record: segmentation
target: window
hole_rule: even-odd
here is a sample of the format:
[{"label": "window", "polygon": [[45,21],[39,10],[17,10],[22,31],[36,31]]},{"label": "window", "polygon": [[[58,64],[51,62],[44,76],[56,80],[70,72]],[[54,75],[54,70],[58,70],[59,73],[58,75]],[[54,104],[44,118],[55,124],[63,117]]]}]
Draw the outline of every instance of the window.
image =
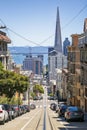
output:
[{"label": "window", "polygon": [[55,57],[55,68],[57,68],[57,57]]},{"label": "window", "polygon": [[85,88],[85,95],[87,98],[87,88]]},{"label": "window", "polygon": [[80,92],[80,88],[79,91],[79,97],[81,95]]}]

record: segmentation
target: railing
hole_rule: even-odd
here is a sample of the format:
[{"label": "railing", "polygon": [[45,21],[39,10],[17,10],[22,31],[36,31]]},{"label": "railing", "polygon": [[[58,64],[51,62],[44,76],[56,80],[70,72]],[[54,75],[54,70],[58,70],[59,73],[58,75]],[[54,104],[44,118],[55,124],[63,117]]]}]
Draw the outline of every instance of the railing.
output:
[{"label": "railing", "polygon": [[79,38],[79,46],[83,45],[81,46],[86,45],[87,45],[87,35],[82,36],[84,37]]},{"label": "railing", "polygon": [[7,55],[7,51],[0,51],[0,55]]},{"label": "railing", "polygon": [[84,79],[83,82],[84,85],[87,85],[87,80]]}]

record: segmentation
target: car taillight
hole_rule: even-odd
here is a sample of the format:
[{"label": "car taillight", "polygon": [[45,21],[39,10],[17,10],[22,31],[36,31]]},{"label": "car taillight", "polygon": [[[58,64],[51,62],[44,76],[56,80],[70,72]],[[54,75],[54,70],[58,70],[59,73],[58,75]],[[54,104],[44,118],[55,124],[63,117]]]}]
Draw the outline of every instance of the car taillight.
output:
[{"label": "car taillight", "polygon": [[18,110],[18,108],[15,108],[15,110]]},{"label": "car taillight", "polygon": [[71,115],[71,112],[68,112],[67,115]]},{"label": "car taillight", "polygon": [[0,113],[3,113],[2,109],[1,111],[0,109]]}]

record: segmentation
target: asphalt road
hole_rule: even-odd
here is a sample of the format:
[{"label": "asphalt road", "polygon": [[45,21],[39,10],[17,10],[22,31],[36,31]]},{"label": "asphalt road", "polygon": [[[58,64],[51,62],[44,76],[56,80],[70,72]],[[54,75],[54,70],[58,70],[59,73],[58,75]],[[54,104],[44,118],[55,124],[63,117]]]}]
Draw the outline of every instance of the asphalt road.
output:
[{"label": "asphalt road", "polygon": [[[3,125],[0,125],[0,130],[37,130],[35,129],[37,125],[39,120],[40,120],[38,130],[44,130],[42,129],[45,128],[45,130],[51,130],[50,124],[49,121],[49,117],[53,127],[53,130],[87,130],[87,120],[84,121],[86,122],[80,122],[76,121],[76,122],[71,121],[73,122],[68,122],[64,120],[64,117],[59,118],[56,112],[51,110],[49,107],[52,102],[56,102],[51,100],[47,100],[47,96],[46,89],[45,87],[45,93],[43,97],[43,100],[33,101],[30,102],[37,104],[35,105],[37,106],[36,109],[32,110],[29,112],[18,117],[11,121],[7,122]],[[45,118],[44,117],[44,108],[46,109]],[[44,127],[44,123],[45,123],[45,127]]]}]

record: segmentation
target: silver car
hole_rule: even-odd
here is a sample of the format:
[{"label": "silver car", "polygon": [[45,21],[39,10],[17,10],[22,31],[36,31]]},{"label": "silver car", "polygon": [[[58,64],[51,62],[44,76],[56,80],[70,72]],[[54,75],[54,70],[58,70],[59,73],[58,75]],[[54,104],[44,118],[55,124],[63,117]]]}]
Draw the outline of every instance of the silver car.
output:
[{"label": "silver car", "polygon": [[9,120],[12,120],[12,110],[11,105],[7,104],[3,104],[3,105],[5,109],[8,113],[9,117]]},{"label": "silver car", "polygon": [[9,118],[8,112],[7,112],[2,104],[0,104],[0,123],[4,124],[6,120],[7,122]]}]

